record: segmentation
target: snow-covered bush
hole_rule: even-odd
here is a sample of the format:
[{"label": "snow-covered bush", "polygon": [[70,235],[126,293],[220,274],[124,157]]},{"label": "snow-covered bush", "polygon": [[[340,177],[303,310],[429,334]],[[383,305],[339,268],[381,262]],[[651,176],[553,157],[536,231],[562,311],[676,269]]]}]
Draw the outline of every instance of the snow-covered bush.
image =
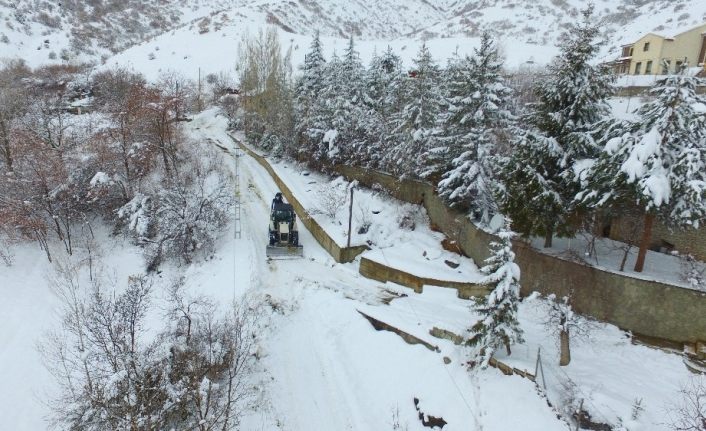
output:
[{"label": "snow-covered bush", "polygon": [[680,260],[680,279],[689,284],[691,288],[698,290],[706,290],[706,264],[694,258],[694,256],[687,253],[679,256]]},{"label": "snow-covered bush", "polygon": [[417,215],[419,211],[419,207],[414,205],[406,204],[399,207],[396,219],[398,225],[401,229],[405,230],[414,231],[416,227],[417,223]]},{"label": "snow-covered bush", "polygon": [[701,431],[706,429],[706,377],[698,375],[693,377],[684,385],[680,391],[681,398],[670,406],[668,406],[669,421],[668,425],[672,431]]},{"label": "snow-covered bush", "polygon": [[148,316],[156,311],[152,301],[152,279],[143,275],[130,277],[127,287],[121,294],[114,294],[115,286],[104,286],[100,277],[94,279],[88,292],[81,290],[80,272],[71,267],[63,267],[52,284],[62,301],[64,322],[61,328],[48,334],[40,347],[46,364],[57,380],[59,390],[51,404],[55,425],[61,429],[78,429],[92,431],[111,429],[195,429],[204,430],[227,429],[237,425],[243,406],[251,392],[245,383],[253,360],[252,352],[256,338],[253,308],[245,305],[234,306],[223,316],[218,315],[212,301],[202,298],[188,298],[177,284],[171,291],[165,325],[161,328],[147,328]]},{"label": "snow-covered bush", "polygon": [[340,209],[346,205],[348,193],[342,182],[338,181],[318,187],[318,210],[333,220],[335,219]]},{"label": "snow-covered bush", "polygon": [[265,134],[260,141],[259,146],[262,149],[268,152],[272,156],[277,157],[281,157],[284,153],[286,149],[284,144],[280,138],[276,135],[272,134]]},{"label": "snow-covered bush", "polygon": [[117,212],[118,217],[125,222],[125,226],[127,231],[135,235],[138,244],[142,244],[150,238],[154,236],[155,220],[154,210],[151,196],[140,193],[138,193],[126,204],[120,208]]},{"label": "snow-covered bush", "polygon": [[4,240],[0,238],[0,260],[4,265],[9,267],[13,264],[14,260],[13,256],[10,250],[9,244]]},{"label": "snow-covered bush", "polygon": [[220,237],[220,233],[227,225],[234,198],[232,182],[217,159],[204,162],[197,160],[193,161],[189,170],[182,170],[172,181],[168,181],[159,195],[154,210],[157,235],[148,248],[148,268],[153,269],[157,267],[164,257],[173,257],[189,265],[197,255],[206,256],[213,251],[216,241]]},{"label": "snow-covered bush", "polygon": [[362,235],[367,233],[372,224],[372,214],[368,206],[364,203],[358,202],[357,207],[358,210],[355,219],[358,227],[357,232]]}]

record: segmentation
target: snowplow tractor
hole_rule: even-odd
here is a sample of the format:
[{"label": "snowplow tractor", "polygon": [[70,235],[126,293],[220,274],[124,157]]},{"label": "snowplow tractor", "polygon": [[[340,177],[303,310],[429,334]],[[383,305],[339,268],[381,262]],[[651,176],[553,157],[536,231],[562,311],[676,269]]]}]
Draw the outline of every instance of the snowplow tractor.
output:
[{"label": "snowplow tractor", "polygon": [[268,258],[272,258],[303,257],[303,247],[299,243],[298,229],[296,215],[291,204],[284,203],[279,192],[273,201],[270,218],[269,227],[269,243],[266,250],[266,254]]}]

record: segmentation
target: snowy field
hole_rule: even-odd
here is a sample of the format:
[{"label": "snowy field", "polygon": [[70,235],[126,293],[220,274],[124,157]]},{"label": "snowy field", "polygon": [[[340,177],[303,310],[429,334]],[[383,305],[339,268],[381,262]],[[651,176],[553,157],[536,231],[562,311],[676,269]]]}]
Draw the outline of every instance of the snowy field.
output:
[{"label": "snowy field", "polygon": [[[198,27],[185,26],[128,49],[112,57],[99,69],[120,66],[141,72],[150,80],[156,80],[160,74],[170,71],[180,71],[187,79],[198,80],[199,68],[203,78],[207,73],[234,72],[238,56],[238,46],[245,34],[255,34],[264,27],[258,23],[266,22],[266,16],[233,16],[231,21],[223,25],[220,29],[201,34]],[[473,49],[479,46],[480,38],[454,37],[450,38],[432,38],[424,41],[413,39],[399,39],[390,41],[374,40],[356,40],[356,49],[360,54],[363,64],[368,64],[375,53],[383,53],[389,45],[401,58],[405,67],[410,68],[422,43],[426,43],[435,60],[442,67],[456,51],[461,55],[473,53]],[[506,57],[506,67],[513,68],[527,64],[547,64],[558,51],[555,47],[533,44],[517,39],[500,39],[499,43]],[[290,33],[278,29],[280,43],[285,51],[290,50],[292,64],[295,71],[302,63],[311,43],[312,36]],[[349,41],[344,38],[321,37],[325,55],[328,60],[334,52],[341,56]]]}]

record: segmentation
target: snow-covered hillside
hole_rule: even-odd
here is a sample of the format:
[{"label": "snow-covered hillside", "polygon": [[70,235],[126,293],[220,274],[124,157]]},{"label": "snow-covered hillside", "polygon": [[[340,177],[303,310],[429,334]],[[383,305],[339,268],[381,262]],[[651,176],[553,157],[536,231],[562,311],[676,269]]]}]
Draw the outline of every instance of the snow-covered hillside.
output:
[{"label": "snow-covered hillside", "polygon": [[[436,57],[445,57],[458,46],[461,51],[468,51],[482,30],[489,29],[500,37],[510,65],[531,61],[542,63],[552,56],[560,34],[567,24],[576,18],[586,3],[581,0],[546,0],[530,1],[496,0],[444,0],[438,1],[416,0],[304,0],[287,2],[276,0],[249,0],[91,1],[41,0],[21,2],[2,0],[0,4],[0,57],[22,57],[32,65],[75,60],[98,61],[163,34],[149,49],[159,49],[182,59],[189,55],[170,48],[169,44],[199,49],[208,46],[230,55],[243,29],[271,24],[280,28],[285,40],[292,40],[294,48],[318,29],[325,37],[343,39],[352,36],[363,41],[386,40],[401,49],[427,39],[445,48]],[[652,31],[669,35],[703,22],[706,11],[706,3],[699,0],[596,0],[596,13],[604,21],[608,43],[604,50],[606,59],[615,55],[620,44],[634,40],[642,34]],[[200,44],[198,39],[184,43],[184,37],[204,35]],[[366,42],[363,44],[379,48],[388,42]],[[225,42],[214,44],[214,36]],[[174,41],[168,38],[176,30]]]}]

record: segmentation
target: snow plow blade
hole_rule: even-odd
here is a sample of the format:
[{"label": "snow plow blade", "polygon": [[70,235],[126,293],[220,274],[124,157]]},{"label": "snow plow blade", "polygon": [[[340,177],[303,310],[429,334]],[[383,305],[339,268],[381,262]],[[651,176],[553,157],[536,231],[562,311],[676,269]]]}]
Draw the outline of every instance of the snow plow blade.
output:
[{"label": "snow plow blade", "polygon": [[303,246],[300,245],[296,246],[270,246],[268,245],[266,249],[266,256],[271,259],[301,258],[303,257]]}]

